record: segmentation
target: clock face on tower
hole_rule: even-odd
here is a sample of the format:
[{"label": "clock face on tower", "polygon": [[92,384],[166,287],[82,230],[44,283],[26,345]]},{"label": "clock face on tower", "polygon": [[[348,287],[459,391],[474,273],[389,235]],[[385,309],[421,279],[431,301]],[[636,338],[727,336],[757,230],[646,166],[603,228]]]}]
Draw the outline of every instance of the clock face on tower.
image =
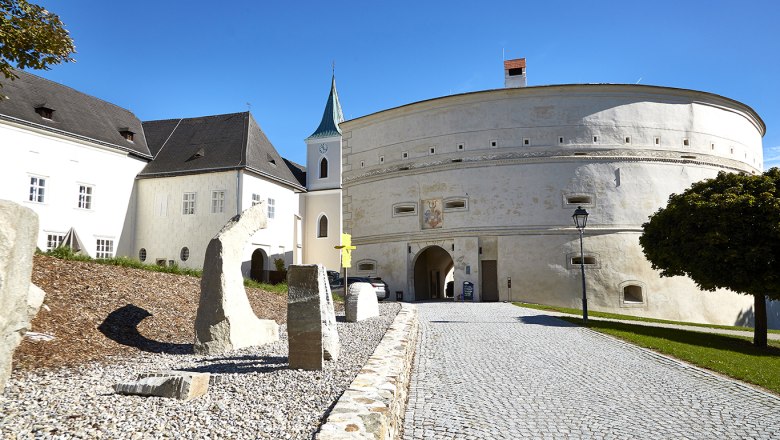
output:
[{"label": "clock face on tower", "polygon": [[328,146],[324,143],[319,145],[319,151],[321,154],[325,154],[328,150]]}]

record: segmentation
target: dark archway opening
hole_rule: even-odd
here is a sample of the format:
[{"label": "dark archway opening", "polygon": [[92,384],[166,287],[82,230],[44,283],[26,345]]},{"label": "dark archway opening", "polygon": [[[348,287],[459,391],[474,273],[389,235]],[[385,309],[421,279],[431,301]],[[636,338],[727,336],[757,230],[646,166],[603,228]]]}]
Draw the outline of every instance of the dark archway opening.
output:
[{"label": "dark archway opening", "polygon": [[428,300],[447,300],[451,299],[451,293],[447,288],[447,282],[453,280],[454,266],[453,261],[449,253],[439,246],[431,246],[420,253],[417,257],[414,268],[414,277],[415,301]]},{"label": "dark archway opening", "polygon": [[267,276],[266,263],[268,258],[265,252],[261,249],[256,249],[253,253],[251,259],[250,278],[255,281],[260,282],[267,282]]}]

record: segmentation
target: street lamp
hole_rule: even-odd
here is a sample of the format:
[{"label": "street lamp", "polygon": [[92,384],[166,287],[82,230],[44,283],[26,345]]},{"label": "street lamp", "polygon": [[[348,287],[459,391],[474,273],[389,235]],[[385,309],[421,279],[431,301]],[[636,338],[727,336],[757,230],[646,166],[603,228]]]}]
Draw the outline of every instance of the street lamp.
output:
[{"label": "street lamp", "polygon": [[579,232],[580,240],[580,247],[581,253],[580,260],[582,283],[582,297],[583,319],[585,325],[587,325],[588,316],[585,277],[583,242],[583,230],[586,226],[589,213],[579,205],[572,216],[574,223]]}]

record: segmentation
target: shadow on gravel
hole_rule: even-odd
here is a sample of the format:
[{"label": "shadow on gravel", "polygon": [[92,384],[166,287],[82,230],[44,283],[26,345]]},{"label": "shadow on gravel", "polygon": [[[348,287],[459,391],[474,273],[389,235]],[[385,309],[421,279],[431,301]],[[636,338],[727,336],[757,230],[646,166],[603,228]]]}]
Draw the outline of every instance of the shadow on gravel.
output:
[{"label": "shadow on gravel", "polygon": [[520,322],[526,324],[547,326],[556,327],[575,327],[575,325],[571,323],[546,315],[534,315],[532,316],[519,316],[515,318]]},{"label": "shadow on gravel", "polygon": [[97,327],[100,332],[110,339],[120,344],[137,348],[142,351],[155,353],[178,354],[193,354],[193,344],[182,344],[163,342],[154,340],[147,338],[140,334],[137,328],[141,321],[153,314],[142,308],[132,304],[128,304],[111,312],[101,324]]},{"label": "shadow on gravel", "polygon": [[184,371],[218,374],[235,374],[258,373],[266,373],[288,368],[288,358],[277,356],[257,356],[243,355],[245,356],[225,357],[205,360],[202,362],[208,362],[208,364],[195,367],[179,368],[179,370]]}]

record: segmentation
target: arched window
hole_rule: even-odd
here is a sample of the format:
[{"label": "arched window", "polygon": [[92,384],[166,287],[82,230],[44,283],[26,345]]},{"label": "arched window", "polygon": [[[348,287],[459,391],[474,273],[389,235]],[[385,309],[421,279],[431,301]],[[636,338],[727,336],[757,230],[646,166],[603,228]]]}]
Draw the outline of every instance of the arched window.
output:
[{"label": "arched window", "polygon": [[318,230],[317,237],[319,238],[323,238],[328,237],[328,221],[327,216],[324,215],[320,217],[318,225]]},{"label": "arched window", "polygon": [[327,178],[328,176],[328,163],[327,158],[322,158],[320,164],[320,178]]}]

